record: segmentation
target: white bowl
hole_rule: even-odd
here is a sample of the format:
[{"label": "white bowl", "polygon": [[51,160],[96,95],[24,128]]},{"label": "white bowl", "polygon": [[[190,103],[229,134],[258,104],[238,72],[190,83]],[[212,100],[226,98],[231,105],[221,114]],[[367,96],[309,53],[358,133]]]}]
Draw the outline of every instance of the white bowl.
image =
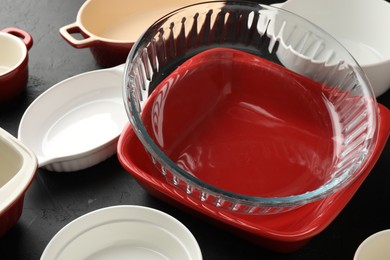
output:
[{"label": "white bowl", "polygon": [[384,230],[376,233],[370,236],[361,243],[356,252],[354,256],[354,260],[386,260],[390,259],[390,229]]},{"label": "white bowl", "polygon": [[97,210],[80,217],[70,223],[57,233],[49,243],[41,256],[41,260],[62,260],[94,259],[98,260],[103,259],[108,259],[112,260],[121,259],[139,259],[164,260],[168,259],[173,260],[198,260],[202,259],[202,255],[198,243],[189,230],[181,223],[173,217],[155,209],[139,206],[114,206]]},{"label": "white bowl", "polygon": [[352,55],[363,69],[371,83],[373,89],[377,97],[384,93],[390,86],[390,4],[383,0],[345,0],[341,1],[335,0],[289,0],[281,4],[275,5],[285,10],[290,11],[303,17],[325,30],[339,41]]}]

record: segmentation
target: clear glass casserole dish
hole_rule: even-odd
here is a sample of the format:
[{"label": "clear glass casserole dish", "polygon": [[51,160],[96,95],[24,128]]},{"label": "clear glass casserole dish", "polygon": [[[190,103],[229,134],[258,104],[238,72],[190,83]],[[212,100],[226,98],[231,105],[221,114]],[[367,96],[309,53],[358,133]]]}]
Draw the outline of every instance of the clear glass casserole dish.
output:
[{"label": "clear glass casserole dish", "polygon": [[124,100],[129,119],[134,131],[149,153],[154,164],[171,184],[187,193],[189,199],[195,199],[229,211],[251,214],[273,214],[287,211],[333,194],[356,179],[358,170],[365,165],[376,143],[377,134],[378,108],[372,89],[363,71],[346,49],[327,33],[299,16],[275,7],[246,2],[231,2],[219,1],[191,5],[173,12],[156,21],[135,43],[128,57],[125,71]]}]

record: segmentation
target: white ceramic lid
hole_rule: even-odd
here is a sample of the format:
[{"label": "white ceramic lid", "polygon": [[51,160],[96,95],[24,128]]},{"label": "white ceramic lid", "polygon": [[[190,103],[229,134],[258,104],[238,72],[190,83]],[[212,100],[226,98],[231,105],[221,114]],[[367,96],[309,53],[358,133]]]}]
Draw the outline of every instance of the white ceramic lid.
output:
[{"label": "white ceramic lid", "polygon": [[121,259],[136,259],[165,260],[169,259],[174,260],[197,260],[202,259],[201,251],[197,242],[191,233],[184,225],[174,218],[167,214],[151,208],[140,206],[113,206],[94,211],[78,218],[70,223],[57,233],[49,243],[41,256],[41,260],[58,260],[97,259],[95,260],[108,259],[112,260]]}]

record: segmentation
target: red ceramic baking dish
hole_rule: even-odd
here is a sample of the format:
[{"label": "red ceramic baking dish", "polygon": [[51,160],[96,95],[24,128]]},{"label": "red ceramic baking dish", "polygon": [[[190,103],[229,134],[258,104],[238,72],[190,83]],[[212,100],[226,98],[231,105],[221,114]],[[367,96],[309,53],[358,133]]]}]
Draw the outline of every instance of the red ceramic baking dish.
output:
[{"label": "red ceramic baking dish", "polygon": [[369,161],[360,171],[359,177],[346,187],[328,197],[305,205],[301,207],[284,213],[269,215],[257,215],[243,214],[225,211],[215,206],[205,204],[168,183],[165,178],[154,166],[150,157],[128,123],[120,137],[118,144],[118,157],[122,165],[138,182],[147,192],[160,199],[199,217],[263,247],[279,252],[289,252],[297,250],[304,246],[310,239],[321,232],[336,218],[353,196],[370,172],[382,152],[388,138],[390,130],[390,123],[389,110],[383,106],[379,104],[379,125],[378,138]]},{"label": "red ceramic baking dish", "polygon": [[19,219],[22,213],[24,198],[26,192],[34,178],[37,170],[37,160],[34,153],[17,139],[6,131],[0,128],[0,236],[6,233]]}]

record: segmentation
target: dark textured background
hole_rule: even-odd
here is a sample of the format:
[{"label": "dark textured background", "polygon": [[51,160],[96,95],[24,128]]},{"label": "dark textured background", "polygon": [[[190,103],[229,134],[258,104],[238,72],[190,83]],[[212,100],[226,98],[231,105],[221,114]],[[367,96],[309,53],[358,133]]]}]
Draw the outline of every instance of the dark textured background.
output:
[{"label": "dark textured background", "polygon": [[[375,232],[390,228],[390,173],[389,169],[390,145],[388,144],[376,166],[349,204],[327,229],[312,239],[302,250],[289,254],[280,254],[271,252],[249,242],[236,237],[149,196],[121,166],[115,156],[89,169],[72,173],[55,173],[39,170],[35,180],[26,194],[24,210],[20,220],[7,234],[0,239],[0,259],[39,259],[48,242],[65,224],[86,213],[104,207],[122,204],[144,205],[167,212],[185,224],[193,233],[199,243],[205,260],[212,259],[352,259],[354,252],[363,239]],[[84,2],[83,0],[2,0],[0,7],[0,28],[17,27],[32,33],[34,44],[30,51],[30,76],[27,90],[14,102],[0,109],[0,127],[16,136],[20,119],[28,105],[39,95],[53,85],[71,76],[99,68],[88,49],[75,49],[63,40],[58,31],[60,27],[75,21],[78,10]],[[378,101],[390,108],[390,90],[384,95]],[[262,3],[270,3],[274,1],[262,1]]]}]

